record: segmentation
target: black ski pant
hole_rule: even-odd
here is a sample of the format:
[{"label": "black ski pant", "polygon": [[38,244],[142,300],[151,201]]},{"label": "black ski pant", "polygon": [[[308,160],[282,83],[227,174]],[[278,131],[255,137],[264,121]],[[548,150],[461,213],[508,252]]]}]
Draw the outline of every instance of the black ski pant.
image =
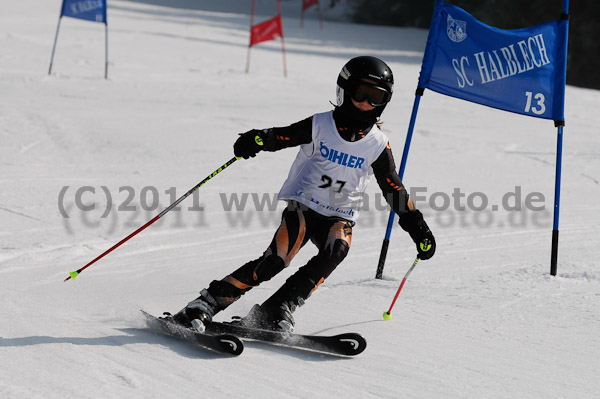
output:
[{"label": "black ski pant", "polygon": [[351,242],[353,222],[344,219],[324,216],[292,200],[283,212],[281,222],[268,248],[260,257],[245,264],[221,280],[212,282],[207,290],[217,300],[218,306],[217,311],[222,310],[238,299],[249,290],[270,279],[287,267],[298,252],[309,240],[318,248],[318,253],[289,278],[263,305],[278,306],[286,302],[292,311],[304,302],[321,283],[329,276],[348,253]]}]

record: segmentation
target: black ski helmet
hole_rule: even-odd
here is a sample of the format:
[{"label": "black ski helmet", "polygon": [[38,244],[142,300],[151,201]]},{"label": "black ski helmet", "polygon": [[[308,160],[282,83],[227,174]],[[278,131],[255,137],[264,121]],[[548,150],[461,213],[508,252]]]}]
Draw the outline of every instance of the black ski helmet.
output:
[{"label": "black ski helmet", "polygon": [[[392,71],[386,63],[376,57],[368,56],[359,56],[348,61],[343,67],[337,79],[336,95],[338,108],[344,108],[349,107],[354,108],[350,99],[357,95],[357,88],[362,85],[370,86],[373,88],[377,98],[374,103],[369,97],[368,99],[372,106],[376,106],[374,110],[365,112],[371,118],[378,118],[381,114],[392,97],[394,80]],[[364,100],[365,94],[358,94]],[[367,80],[375,83],[366,83],[365,80]]]}]

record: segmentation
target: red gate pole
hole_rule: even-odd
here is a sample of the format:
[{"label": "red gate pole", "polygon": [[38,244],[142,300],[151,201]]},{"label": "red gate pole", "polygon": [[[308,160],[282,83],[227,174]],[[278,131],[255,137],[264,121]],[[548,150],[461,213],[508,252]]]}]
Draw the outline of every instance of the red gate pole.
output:
[{"label": "red gate pole", "polygon": [[281,31],[282,54],[283,58],[284,76],[285,77],[287,77],[287,71],[286,54],[284,42],[283,27],[282,21],[281,12],[280,0],[277,0],[277,4],[278,14],[280,19]]},{"label": "red gate pole", "polygon": [[251,8],[250,29],[250,35],[248,49],[247,58],[246,73],[250,72],[249,71],[250,61],[250,55],[252,39],[252,28],[254,20],[255,6],[255,0],[252,0]]},{"label": "red gate pole", "polygon": [[317,0],[317,5],[318,13],[319,17],[320,29],[323,29],[323,22],[321,9],[320,4],[320,0]]}]

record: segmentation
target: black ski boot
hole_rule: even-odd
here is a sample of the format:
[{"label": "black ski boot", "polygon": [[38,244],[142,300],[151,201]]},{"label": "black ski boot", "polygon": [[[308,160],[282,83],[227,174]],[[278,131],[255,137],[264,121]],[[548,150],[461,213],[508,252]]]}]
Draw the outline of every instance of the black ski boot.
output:
[{"label": "black ski boot", "polygon": [[287,304],[284,303],[278,306],[254,305],[247,316],[234,321],[231,323],[244,327],[262,329],[281,332],[287,332],[291,333],[293,331],[295,323],[292,312]]},{"label": "black ski boot", "polygon": [[217,310],[218,306],[217,302],[209,292],[204,288],[200,293],[199,297],[188,303],[188,305],[177,313],[172,316],[174,322],[188,328],[193,328],[199,331],[204,331],[206,324],[210,323]]}]

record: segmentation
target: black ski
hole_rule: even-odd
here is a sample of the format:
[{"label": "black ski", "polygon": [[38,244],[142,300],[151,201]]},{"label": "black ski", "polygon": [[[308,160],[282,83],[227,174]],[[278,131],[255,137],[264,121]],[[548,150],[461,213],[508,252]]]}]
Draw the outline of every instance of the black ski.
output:
[{"label": "black ski", "polygon": [[366,340],[360,334],[354,333],[345,333],[331,336],[309,335],[305,335],[265,330],[243,327],[238,325],[227,323],[212,322],[207,327],[207,332],[213,334],[230,334],[247,339],[260,341],[277,345],[337,355],[352,356],[360,354],[366,347]]},{"label": "black ski", "polygon": [[244,347],[243,342],[235,336],[229,333],[217,334],[218,335],[198,332],[161,318],[156,317],[142,310],[143,315],[145,316],[148,327],[166,335],[172,336],[178,338],[191,342],[200,347],[220,353],[235,355],[236,356],[242,354]]}]

